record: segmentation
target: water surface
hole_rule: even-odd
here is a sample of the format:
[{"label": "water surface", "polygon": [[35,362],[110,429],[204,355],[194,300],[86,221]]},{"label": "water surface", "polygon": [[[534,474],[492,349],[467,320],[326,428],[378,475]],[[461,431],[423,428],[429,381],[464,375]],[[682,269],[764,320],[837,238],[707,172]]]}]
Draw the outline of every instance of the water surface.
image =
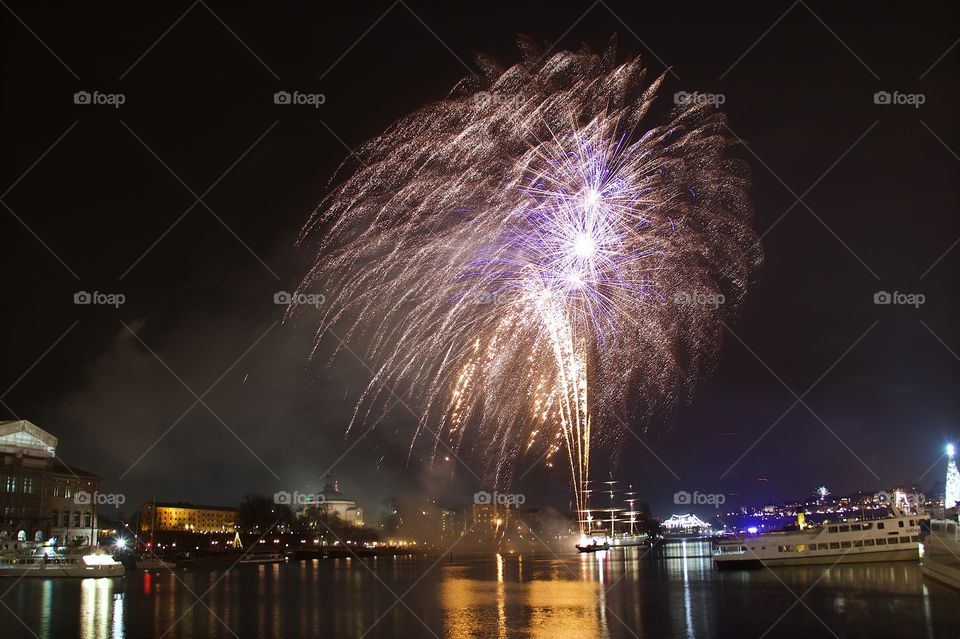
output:
[{"label": "water surface", "polygon": [[0,580],[0,629],[3,637],[73,638],[278,637],[288,638],[337,637],[399,638],[436,636],[458,638],[673,637],[960,637],[960,593],[923,577],[917,564],[904,562],[728,571],[717,571],[711,563],[708,544],[677,544],[648,553],[642,549],[623,549],[592,555],[517,555],[473,557],[445,556],[323,560],[211,570],[131,572],[124,579],[74,580]]}]

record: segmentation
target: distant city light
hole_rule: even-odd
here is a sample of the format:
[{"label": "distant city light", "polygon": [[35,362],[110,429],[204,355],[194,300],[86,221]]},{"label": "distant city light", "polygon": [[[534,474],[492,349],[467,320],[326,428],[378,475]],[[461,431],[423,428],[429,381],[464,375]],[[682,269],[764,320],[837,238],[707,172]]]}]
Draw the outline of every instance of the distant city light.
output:
[{"label": "distant city light", "polygon": [[758,528],[756,526],[752,526],[747,528],[747,532],[750,534],[755,534],[758,532]]}]

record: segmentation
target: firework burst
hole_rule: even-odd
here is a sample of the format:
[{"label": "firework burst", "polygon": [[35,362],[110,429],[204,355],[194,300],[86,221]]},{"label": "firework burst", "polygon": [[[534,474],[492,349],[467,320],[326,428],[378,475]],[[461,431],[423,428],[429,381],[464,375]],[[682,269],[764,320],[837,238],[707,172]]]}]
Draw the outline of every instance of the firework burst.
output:
[{"label": "firework burst", "polygon": [[406,117],[356,151],[359,165],[327,196],[302,232],[301,241],[318,240],[318,257],[298,292],[322,291],[328,303],[316,337],[333,328],[343,343],[357,343],[375,373],[357,405],[351,425],[368,421],[372,410],[399,396],[421,416],[413,441],[425,431],[440,445],[459,453],[468,443],[498,484],[509,481],[518,459],[548,457],[565,450],[578,510],[583,508],[592,439],[617,447],[627,426],[646,429],[652,415],[681,404],[716,355],[725,322],[734,318],[762,256],[751,227],[747,167],[725,156],[730,142],[722,115],[706,102],[692,99],[672,110],[664,124],[645,128],[642,124],[664,75],[649,83],[638,57],[616,64],[613,44],[601,56],[588,51],[555,53],[544,60],[528,41],[521,41],[525,61],[504,70],[485,57],[478,60],[486,78],[463,80],[448,97]]}]

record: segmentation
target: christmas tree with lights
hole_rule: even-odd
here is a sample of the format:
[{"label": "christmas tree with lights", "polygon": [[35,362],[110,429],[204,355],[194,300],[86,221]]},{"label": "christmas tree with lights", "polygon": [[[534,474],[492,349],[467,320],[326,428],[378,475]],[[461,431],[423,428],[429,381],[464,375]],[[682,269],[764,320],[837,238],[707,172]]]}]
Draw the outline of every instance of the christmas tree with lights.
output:
[{"label": "christmas tree with lights", "polygon": [[948,463],[946,477],[944,507],[949,509],[956,506],[958,501],[960,501],[960,472],[958,469],[955,458],[955,448],[953,444],[948,444],[947,449]]}]

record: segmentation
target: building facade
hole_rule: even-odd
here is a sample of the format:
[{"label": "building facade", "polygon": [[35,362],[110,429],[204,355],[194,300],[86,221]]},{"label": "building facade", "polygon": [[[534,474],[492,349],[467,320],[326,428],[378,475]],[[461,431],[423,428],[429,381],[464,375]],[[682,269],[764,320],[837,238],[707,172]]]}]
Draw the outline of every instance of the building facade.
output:
[{"label": "building facade", "polygon": [[61,544],[95,544],[99,535],[95,500],[100,487],[100,476],[65,464],[56,457],[58,441],[56,437],[26,420],[0,421],[0,539],[16,538],[22,540],[44,541],[52,539]]},{"label": "building facade", "polygon": [[140,506],[138,530],[142,539],[149,539],[154,533],[161,532],[231,533],[235,532],[240,512],[237,508],[218,506],[192,504],[187,502],[157,502],[151,501]]},{"label": "building facade", "polygon": [[305,504],[297,514],[300,519],[310,522],[314,522],[318,519],[335,516],[344,522],[359,527],[364,527],[363,511],[357,504],[355,500],[349,498],[340,491],[339,483],[328,474],[322,491],[317,494],[313,502]]}]

